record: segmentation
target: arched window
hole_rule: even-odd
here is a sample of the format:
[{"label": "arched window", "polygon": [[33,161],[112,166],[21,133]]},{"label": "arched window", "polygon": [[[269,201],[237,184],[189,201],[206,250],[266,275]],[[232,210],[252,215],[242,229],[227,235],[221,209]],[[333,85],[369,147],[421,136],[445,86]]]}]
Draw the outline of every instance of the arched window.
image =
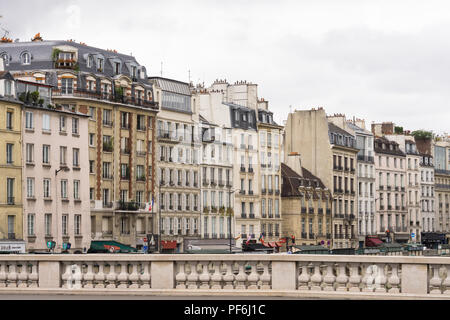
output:
[{"label": "arched window", "polygon": [[21,62],[23,65],[27,65],[31,63],[31,57],[30,53],[26,52],[24,52],[23,54],[22,52],[21,58]]}]

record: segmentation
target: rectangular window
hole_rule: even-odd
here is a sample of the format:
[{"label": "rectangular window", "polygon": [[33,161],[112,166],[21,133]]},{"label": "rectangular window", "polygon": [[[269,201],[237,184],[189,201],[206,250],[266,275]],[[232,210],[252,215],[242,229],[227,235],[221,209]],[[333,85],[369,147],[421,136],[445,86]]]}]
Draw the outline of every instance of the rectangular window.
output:
[{"label": "rectangular window", "polygon": [[60,148],[60,163],[61,165],[65,165],[67,164],[66,160],[67,148],[68,147],[62,146]]},{"label": "rectangular window", "polygon": [[81,215],[77,214],[74,216],[75,220],[74,227],[74,231],[75,235],[81,235]]},{"label": "rectangular window", "polygon": [[6,158],[7,164],[12,164],[13,162],[13,144],[6,143]]},{"label": "rectangular window", "polygon": [[45,226],[45,235],[47,236],[51,236],[52,234],[52,214],[45,214],[45,218],[44,222]]},{"label": "rectangular window", "polygon": [[8,238],[16,239],[15,238],[15,216],[11,215],[8,215]]},{"label": "rectangular window", "polygon": [[75,167],[79,167],[80,165],[79,161],[79,157],[80,149],[76,148],[74,148],[73,151],[73,166]]},{"label": "rectangular window", "polygon": [[64,116],[60,116],[60,122],[59,120],[60,128],[60,132],[66,132],[66,117]]},{"label": "rectangular window", "polygon": [[14,179],[12,178],[7,178],[7,203],[10,204],[14,204]]},{"label": "rectangular window", "polygon": [[8,130],[12,130],[13,128],[13,112],[8,111],[6,115],[6,129]]},{"label": "rectangular window", "polygon": [[72,134],[79,134],[79,119],[77,118],[72,118]]},{"label": "rectangular window", "polygon": [[28,112],[27,110],[26,115],[26,129],[28,129],[33,130],[34,128],[33,112]]},{"label": "rectangular window", "polygon": [[34,163],[34,144],[28,144],[27,142],[26,147],[26,162],[29,163]]},{"label": "rectangular window", "polygon": [[43,163],[45,164],[49,164],[50,162],[50,145],[43,145]]},{"label": "rectangular window", "polygon": [[35,214],[33,213],[29,213],[27,216],[27,226],[28,236],[34,236],[35,234]]},{"label": "rectangular window", "polygon": [[27,198],[34,198],[35,196],[35,188],[34,183],[35,185],[35,179],[33,178],[27,178]]},{"label": "rectangular window", "polygon": [[81,180],[74,180],[73,183],[74,185],[73,186],[74,198],[75,200],[79,200],[80,199],[79,195],[80,181]]},{"label": "rectangular window", "polygon": [[67,199],[67,180],[61,180],[61,198],[63,199]]},{"label": "rectangular window", "polygon": [[44,198],[48,198],[52,197],[50,195],[50,181],[52,180],[48,179],[44,179],[43,182],[43,190]]},{"label": "rectangular window", "polygon": [[62,233],[63,235],[67,235],[68,233],[68,216],[67,214],[63,214],[62,217]]},{"label": "rectangular window", "polygon": [[62,94],[72,94],[73,92],[73,79],[69,78],[62,78],[61,81],[61,88]]}]

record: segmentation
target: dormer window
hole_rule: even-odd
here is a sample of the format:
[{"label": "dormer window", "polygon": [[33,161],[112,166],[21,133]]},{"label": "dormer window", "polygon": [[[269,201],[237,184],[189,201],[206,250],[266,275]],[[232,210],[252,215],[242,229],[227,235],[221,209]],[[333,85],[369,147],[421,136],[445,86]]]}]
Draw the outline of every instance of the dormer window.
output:
[{"label": "dormer window", "polygon": [[94,63],[93,57],[90,55],[89,54],[87,61],[87,68],[91,68],[93,65],[93,61]]},{"label": "dormer window", "polygon": [[10,65],[9,64],[9,57],[7,53],[3,53],[1,56],[1,59],[3,59],[5,67],[6,66]]},{"label": "dormer window", "polygon": [[31,62],[31,57],[30,53],[26,52],[22,54],[21,59],[21,63],[24,65],[29,65]]},{"label": "dormer window", "polygon": [[104,68],[104,59],[102,58],[97,58],[97,71],[102,72],[103,72]]},{"label": "dormer window", "polygon": [[247,115],[245,112],[243,115],[243,121],[247,121]]},{"label": "dormer window", "polygon": [[131,66],[131,76],[133,79],[136,78],[137,71],[137,67],[135,66]]},{"label": "dormer window", "polygon": [[120,64],[119,62],[115,62],[114,65],[114,67],[115,75],[119,75],[120,73]]}]

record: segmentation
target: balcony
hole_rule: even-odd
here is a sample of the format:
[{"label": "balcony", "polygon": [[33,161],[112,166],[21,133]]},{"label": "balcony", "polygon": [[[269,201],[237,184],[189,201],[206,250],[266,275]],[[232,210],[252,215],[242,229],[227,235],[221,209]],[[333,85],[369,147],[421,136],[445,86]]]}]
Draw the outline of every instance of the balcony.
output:
[{"label": "balcony", "polygon": [[111,141],[110,143],[104,142],[103,145],[103,151],[106,152],[113,152],[113,144]]},{"label": "balcony", "polygon": [[387,188],[388,192],[389,191],[393,188],[392,187],[388,185]]},{"label": "balcony", "polygon": [[301,238],[306,239],[307,239],[307,233],[306,232],[302,232],[301,234]]},{"label": "balcony", "polygon": [[302,207],[301,209],[301,213],[306,213],[307,212],[307,208],[306,207]]},{"label": "balcony", "polygon": [[261,191],[262,195],[264,195],[268,192],[267,191],[266,189],[262,189]]},{"label": "balcony", "polygon": [[203,182],[203,186],[209,186],[209,180],[203,179],[202,184]]},{"label": "balcony", "polygon": [[224,187],[225,186],[225,182],[223,180],[219,180],[218,184],[220,188],[221,187]]},{"label": "balcony", "polygon": [[113,202],[103,202],[103,208],[107,208],[109,209],[113,208]]},{"label": "balcony", "polygon": [[240,172],[243,173],[247,172],[246,171],[246,168],[243,166],[240,167]]},{"label": "balcony", "polygon": [[131,211],[137,211],[140,209],[141,205],[140,203],[135,202],[131,202],[119,201],[118,208],[118,210]]},{"label": "balcony", "polygon": [[137,176],[136,180],[140,182],[145,182],[146,180],[146,176],[144,175],[140,176]]},{"label": "balcony", "polygon": [[314,212],[314,208],[309,208],[308,211],[309,214],[313,214]]},{"label": "balcony", "polygon": [[8,196],[7,199],[7,205],[15,205],[15,197],[12,197]]},{"label": "balcony", "polygon": [[102,122],[104,126],[111,127],[112,127],[114,123],[113,121],[104,119]]},{"label": "balcony", "polygon": [[315,234],[314,233],[310,233],[309,235],[309,239],[312,240],[316,239],[315,238]]},{"label": "balcony", "polygon": [[326,209],[326,213],[327,215],[331,215],[331,209]]},{"label": "balcony", "polygon": [[319,208],[318,210],[318,214],[321,215],[323,215],[323,208]]},{"label": "balcony", "polygon": [[380,185],[379,188],[379,190],[384,190],[384,186],[382,185]]},{"label": "balcony", "polygon": [[268,192],[269,195],[273,195],[274,192],[273,189],[269,189]]},{"label": "balcony", "polygon": [[139,98],[134,97],[130,97],[121,95],[116,92],[116,94],[109,94],[109,93],[93,91],[85,89],[79,89],[75,90],[71,93],[64,93],[59,89],[53,89],[52,92],[53,96],[68,96],[91,99],[107,101],[111,102],[143,107],[146,108],[158,110],[158,106],[155,102]]},{"label": "balcony", "polygon": [[213,187],[217,186],[217,182],[216,184],[215,180],[211,180],[211,186]]},{"label": "balcony", "polygon": [[251,189],[248,193],[250,195],[254,195],[254,193]]},{"label": "balcony", "polygon": [[280,194],[280,190],[275,190],[275,195],[279,196]]},{"label": "balcony", "polygon": [[241,218],[243,219],[247,219],[247,214],[245,213],[241,213]]},{"label": "balcony", "polygon": [[255,214],[254,213],[250,213],[249,215],[249,219],[255,219]]},{"label": "balcony", "polygon": [[241,195],[245,195],[246,193],[246,191],[244,190],[240,190],[239,193]]}]

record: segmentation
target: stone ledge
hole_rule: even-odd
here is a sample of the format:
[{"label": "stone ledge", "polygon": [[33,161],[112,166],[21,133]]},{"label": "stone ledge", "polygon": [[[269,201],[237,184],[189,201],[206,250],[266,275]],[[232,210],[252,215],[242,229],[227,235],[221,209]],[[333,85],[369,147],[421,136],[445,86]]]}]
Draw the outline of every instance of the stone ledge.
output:
[{"label": "stone ledge", "polygon": [[289,291],[234,290],[191,290],[187,289],[179,290],[167,290],[145,289],[141,290],[129,289],[92,289],[74,290],[62,289],[10,288],[0,288],[0,295],[4,294],[13,295],[27,295],[45,294],[69,296],[91,295],[98,296],[110,295],[111,296],[117,295],[142,296],[161,296],[168,297],[175,296],[198,297],[216,297],[227,296],[244,297],[248,296],[255,297],[283,297],[290,298],[349,300],[444,300],[450,300],[450,295],[431,295],[403,294],[380,294],[345,292],[311,292]]}]

